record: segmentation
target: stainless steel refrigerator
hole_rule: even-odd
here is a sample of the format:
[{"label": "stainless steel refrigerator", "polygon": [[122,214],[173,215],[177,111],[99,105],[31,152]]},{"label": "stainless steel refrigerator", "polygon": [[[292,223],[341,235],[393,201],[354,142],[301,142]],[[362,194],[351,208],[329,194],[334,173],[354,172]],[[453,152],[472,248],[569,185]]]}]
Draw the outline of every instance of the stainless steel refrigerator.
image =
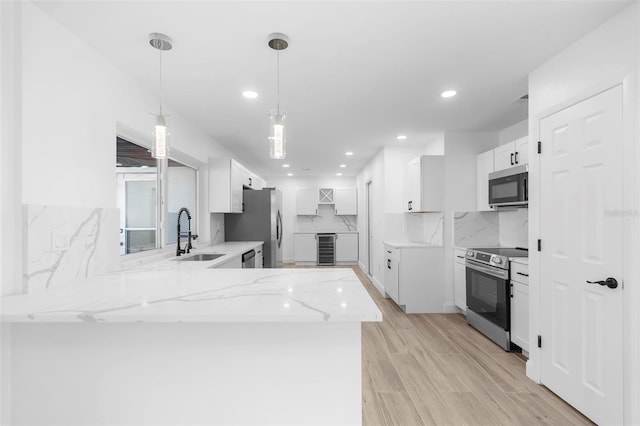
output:
[{"label": "stainless steel refrigerator", "polygon": [[282,195],[280,191],[274,188],[267,188],[260,190],[244,189],[243,194],[243,213],[225,214],[225,241],[263,241],[263,264],[265,268],[271,268],[282,267]]}]

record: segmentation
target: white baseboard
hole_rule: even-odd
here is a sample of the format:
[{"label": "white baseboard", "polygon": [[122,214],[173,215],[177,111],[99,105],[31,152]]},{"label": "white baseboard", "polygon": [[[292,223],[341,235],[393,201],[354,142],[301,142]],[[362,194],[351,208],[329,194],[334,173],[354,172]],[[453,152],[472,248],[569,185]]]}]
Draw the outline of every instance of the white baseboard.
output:
[{"label": "white baseboard", "polygon": [[446,313],[462,313],[463,311],[454,304],[456,303],[450,302],[446,302],[443,307],[443,312]]},{"label": "white baseboard", "polygon": [[385,296],[384,288],[383,284],[378,281],[374,276],[368,274],[366,270],[365,265],[360,262],[359,261],[357,265],[361,271],[369,278],[381,295]]}]

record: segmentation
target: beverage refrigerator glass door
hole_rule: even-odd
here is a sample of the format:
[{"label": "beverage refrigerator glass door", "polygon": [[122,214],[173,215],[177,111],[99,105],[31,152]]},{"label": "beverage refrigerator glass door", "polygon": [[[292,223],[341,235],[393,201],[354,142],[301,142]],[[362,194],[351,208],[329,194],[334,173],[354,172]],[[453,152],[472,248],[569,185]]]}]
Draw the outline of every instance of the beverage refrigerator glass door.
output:
[{"label": "beverage refrigerator glass door", "polygon": [[467,259],[466,262],[466,269],[467,305],[469,309],[504,330],[509,332],[510,324],[510,304],[509,271],[489,266]]},{"label": "beverage refrigerator glass door", "polygon": [[528,165],[523,165],[503,170],[489,174],[488,188],[489,198],[489,204],[492,206],[526,206],[528,203]]}]

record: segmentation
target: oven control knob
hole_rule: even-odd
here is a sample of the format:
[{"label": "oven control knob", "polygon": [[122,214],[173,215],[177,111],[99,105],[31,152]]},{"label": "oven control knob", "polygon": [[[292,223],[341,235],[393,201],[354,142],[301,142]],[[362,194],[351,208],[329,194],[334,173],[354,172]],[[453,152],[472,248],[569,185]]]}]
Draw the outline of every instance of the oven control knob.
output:
[{"label": "oven control knob", "polygon": [[467,256],[469,257],[473,257],[474,256],[474,252],[470,250],[467,252]]},{"label": "oven control knob", "polygon": [[494,263],[498,264],[498,265],[502,263],[502,259],[498,257],[495,257],[493,260]]}]

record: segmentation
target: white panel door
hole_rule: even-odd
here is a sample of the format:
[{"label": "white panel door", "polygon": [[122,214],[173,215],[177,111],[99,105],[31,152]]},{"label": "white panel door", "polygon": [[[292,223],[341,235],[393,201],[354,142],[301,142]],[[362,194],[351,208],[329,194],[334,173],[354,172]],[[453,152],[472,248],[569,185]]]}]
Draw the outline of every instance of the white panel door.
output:
[{"label": "white panel door", "polygon": [[[540,167],[541,178],[540,222],[542,245],[540,273],[542,346],[541,351],[541,380],[548,387],[598,424],[622,424],[623,379],[622,336],[623,329],[622,252],[623,243],[621,153],[622,131],[622,90],[619,86],[560,111],[540,121],[542,148]],[[586,282],[605,280],[610,276],[620,281],[616,288]]]}]

